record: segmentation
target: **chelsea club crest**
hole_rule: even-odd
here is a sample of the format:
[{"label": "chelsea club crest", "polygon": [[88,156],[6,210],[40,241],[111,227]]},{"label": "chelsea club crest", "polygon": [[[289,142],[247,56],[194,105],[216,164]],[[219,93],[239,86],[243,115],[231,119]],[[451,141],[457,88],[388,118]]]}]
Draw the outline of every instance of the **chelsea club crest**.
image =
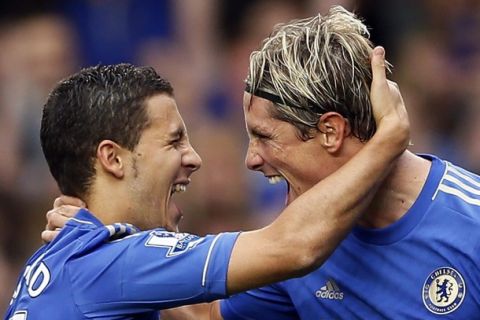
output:
[{"label": "chelsea club crest", "polygon": [[422,295],[424,304],[430,312],[441,315],[450,313],[456,310],[462,303],[466,293],[465,283],[460,273],[455,269],[448,267],[442,267],[431,272],[424,283]]}]

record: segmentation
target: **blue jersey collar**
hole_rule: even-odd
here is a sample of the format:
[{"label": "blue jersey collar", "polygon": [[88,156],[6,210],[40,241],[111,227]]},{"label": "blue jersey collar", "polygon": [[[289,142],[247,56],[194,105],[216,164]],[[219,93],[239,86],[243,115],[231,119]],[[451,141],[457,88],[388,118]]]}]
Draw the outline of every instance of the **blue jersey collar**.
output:
[{"label": "blue jersey collar", "polygon": [[384,228],[373,229],[356,226],[352,231],[354,236],[361,241],[372,244],[379,245],[388,245],[403,239],[418,224],[425,214],[432,202],[432,198],[443,175],[446,165],[444,161],[432,155],[419,155],[422,157],[433,162],[425,183],[417,199],[412,206],[399,220]]},{"label": "blue jersey collar", "polygon": [[103,223],[90,212],[86,209],[85,208],[81,208],[74,217],[69,220],[67,224],[67,225],[74,226],[84,225],[87,226],[89,225],[93,227],[103,227],[104,225]]}]

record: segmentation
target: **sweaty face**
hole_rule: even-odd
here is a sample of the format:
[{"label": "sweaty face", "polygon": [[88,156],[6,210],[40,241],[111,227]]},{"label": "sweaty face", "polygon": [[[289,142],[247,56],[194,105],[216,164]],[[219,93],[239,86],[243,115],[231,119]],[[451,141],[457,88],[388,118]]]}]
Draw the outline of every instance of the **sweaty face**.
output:
[{"label": "sweaty face", "polygon": [[134,220],[140,229],[148,229],[161,226],[175,232],[178,228],[178,224],[183,215],[170,198],[177,192],[183,192],[190,181],[190,175],[201,166],[201,159],[190,144],[185,125],[178,111],[174,98],[164,94],[159,94],[147,99],[146,103],[149,119],[149,124],[144,130],[138,144],[132,152],[129,182],[133,201],[132,206],[136,216]]},{"label": "sweaty face", "polygon": [[333,171],[325,162],[328,156],[319,141],[320,134],[309,140],[305,141],[301,140],[296,129],[292,124],[272,118],[270,111],[274,108],[273,103],[265,99],[245,93],[243,104],[247,130],[250,139],[246,159],[246,164],[249,169],[262,172],[272,184],[280,182],[284,178],[287,182],[288,186],[287,205],[300,195]]}]

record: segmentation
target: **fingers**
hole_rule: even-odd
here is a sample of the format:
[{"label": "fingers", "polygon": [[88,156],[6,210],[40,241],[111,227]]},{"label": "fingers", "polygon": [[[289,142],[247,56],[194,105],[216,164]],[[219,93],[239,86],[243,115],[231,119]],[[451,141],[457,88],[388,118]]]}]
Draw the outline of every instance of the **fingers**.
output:
[{"label": "fingers", "polygon": [[393,105],[398,109],[399,108],[404,108],[403,99],[400,92],[398,84],[395,82],[387,79],[386,83],[388,87],[388,93],[390,97],[391,100],[397,102]]},{"label": "fingers", "polygon": [[46,213],[47,224],[45,230],[41,233],[41,237],[43,241],[47,243],[52,241],[59,233],[61,228],[63,228],[68,221],[77,213],[79,209],[85,207],[85,203],[77,198],[63,195],[56,198],[54,202],[54,208]]},{"label": "fingers", "polygon": [[46,216],[47,222],[46,230],[52,231],[58,228],[63,228],[70,218],[74,216],[78,212],[79,208],[74,206],[67,206],[65,205],[60,207],[53,209],[47,212]]},{"label": "fingers", "polygon": [[53,214],[57,214],[63,216],[67,218],[70,218],[76,215],[77,213],[81,208],[76,206],[70,205],[63,205],[61,206],[53,209],[48,212],[47,213],[47,220],[48,220],[50,215]]},{"label": "fingers", "polygon": [[378,46],[373,49],[371,61],[372,73],[372,86],[377,85],[386,85],[386,71],[385,52],[384,47]]},{"label": "fingers", "polygon": [[78,198],[64,195],[60,195],[62,196],[56,198],[54,202],[54,208],[57,208],[63,205],[69,205],[77,207],[85,208],[87,206],[86,205],[83,201]]},{"label": "fingers", "polygon": [[45,230],[41,233],[41,237],[42,239],[45,243],[48,243],[54,240],[54,238],[61,232],[56,230],[55,231]]},{"label": "fingers", "polygon": [[61,228],[68,222],[69,218],[67,218],[56,213],[52,213],[48,218],[48,221],[46,227],[46,231],[53,231],[57,229],[57,228]]},{"label": "fingers", "polygon": [[395,100],[397,99],[396,95],[399,94],[397,89],[396,91],[392,82],[386,79],[386,68],[385,51],[383,47],[378,46],[373,49],[371,58],[372,78],[370,97],[372,105],[372,111],[378,126],[384,117],[391,115],[396,113],[397,104]]},{"label": "fingers", "polygon": [[377,132],[383,132],[383,138],[390,139],[393,146],[398,146],[402,149],[406,148],[408,143],[410,130],[408,117],[402,97],[397,84],[388,80],[386,76],[387,72],[387,63],[385,59],[385,51],[383,47],[375,47],[372,53],[371,61],[372,73],[372,81],[370,94],[370,98],[372,106],[372,110],[377,126]]}]

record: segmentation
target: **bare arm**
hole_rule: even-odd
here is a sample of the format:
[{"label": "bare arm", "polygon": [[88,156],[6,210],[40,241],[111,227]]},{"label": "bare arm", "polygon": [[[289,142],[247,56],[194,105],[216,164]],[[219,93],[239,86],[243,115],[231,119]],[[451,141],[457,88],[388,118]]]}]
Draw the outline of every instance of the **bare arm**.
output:
[{"label": "bare arm", "polygon": [[217,300],[210,303],[205,303],[193,305],[189,305],[171,309],[161,310],[161,319],[166,320],[222,320],[220,309],[220,300]]},{"label": "bare arm", "polygon": [[161,310],[161,319],[164,320],[218,320],[220,315],[219,305],[218,300],[214,302],[183,306],[176,308]]},{"label": "bare arm", "polygon": [[352,227],[357,218],[369,203],[373,194],[372,190],[386,174],[397,157],[406,149],[409,139],[409,128],[407,115],[400,95],[394,85],[388,85],[385,75],[383,48],[377,48],[382,54],[373,56],[372,65],[374,76],[372,91],[378,90],[380,96],[378,100],[373,99],[374,113],[377,124],[377,134],[347,163],[334,173],[323,180],[290,204],[273,223],[263,229],[242,233],[235,244],[229,264],[227,287],[229,294],[235,293],[293,277],[304,275],[321,265],[329,256]]}]

